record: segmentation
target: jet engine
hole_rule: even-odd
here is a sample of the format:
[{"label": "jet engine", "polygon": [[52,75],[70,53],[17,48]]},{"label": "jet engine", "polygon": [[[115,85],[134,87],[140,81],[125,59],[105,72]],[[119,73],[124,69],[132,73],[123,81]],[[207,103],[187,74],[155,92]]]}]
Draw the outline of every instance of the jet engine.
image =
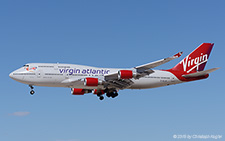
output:
[{"label": "jet engine", "polygon": [[119,71],[118,72],[118,79],[130,79],[134,77],[134,74],[132,70],[121,70]]},{"label": "jet engine", "polygon": [[84,83],[85,86],[97,86],[102,84],[102,82],[101,80],[100,82],[98,78],[85,78]]},{"label": "jet engine", "polygon": [[71,91],[72,94],[75,95],[84,95],[85,91],[84,89],[72,88]]}]

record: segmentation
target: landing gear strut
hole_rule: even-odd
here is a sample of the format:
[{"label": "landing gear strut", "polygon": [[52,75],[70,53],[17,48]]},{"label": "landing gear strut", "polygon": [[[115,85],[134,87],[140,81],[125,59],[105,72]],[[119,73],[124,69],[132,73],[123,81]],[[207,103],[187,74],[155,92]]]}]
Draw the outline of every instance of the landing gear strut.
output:
[{"label": "landing gear strut", "polygon": [[35,88],[31,85],[28,86],[31,88],[30,94],[32,95],[36,92],[33,90]]}]

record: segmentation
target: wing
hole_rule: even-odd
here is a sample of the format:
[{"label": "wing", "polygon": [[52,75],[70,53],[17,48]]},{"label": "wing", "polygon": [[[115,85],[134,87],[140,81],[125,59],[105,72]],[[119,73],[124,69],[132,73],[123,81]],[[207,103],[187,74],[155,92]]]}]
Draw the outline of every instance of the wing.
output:
[{"label": "wing", "polygon": [[65,80],[60,83],[62,83],[66,85],[68,87],[74,88],[74,86],[83,86],[84,84],[84,79],[70,78],[69,79],[65,79]]},{"label": "wing", "polygon": [[110,89],[124,89],[130,87],[133,83],[133,81],[129,79],[111,79],[113,80],[108,80],[104,82],[104,87]]},{"label": "wing", "polygon": [[182,54],[184,52],[180,52],[170,57],[162,59],[157,61],[142,65],[136,67],[134,68],[140,71],[149,69],[154,68],[158,66],[168,62],[174,59],[179,58]]},{"label": "wing", "polygon": [[60,83],[68,84],[72,83],[81,82],[81,79],[73,78],[68,78],[70,79],[66,79]]},{"label": "wing", "polygon": [[153,68],[168,62],[174,59],[179,58],[182,54],[182,52],[180,52],[170,57],[162,59],[157,61],[142,65],[135,67],[132,69],[131,69],[127,71],[132,71],[132,77],[131,77],[128,79],[120,79],[118,76],[118,72],[112,73],[104,76],[105,83],[105,87],[111,87],[115,88],[124,89],[130,87],[133,83],[132,79],[138,79],[145,76],[155,72],[150,68]]}]

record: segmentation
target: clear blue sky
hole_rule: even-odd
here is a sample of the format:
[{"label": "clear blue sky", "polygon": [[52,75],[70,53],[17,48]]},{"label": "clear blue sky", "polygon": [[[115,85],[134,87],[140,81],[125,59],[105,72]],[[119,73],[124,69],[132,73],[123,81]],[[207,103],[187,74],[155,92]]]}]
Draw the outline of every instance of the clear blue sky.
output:
[{"label": "clear blue sky", "polygon": [[[187,1],[175,0],[170,1],[164,0],[151,1],[115,0],[111,1],[73,0],[60,1],[56,0],[41,0],[37,1],[23,0],[0,1],[0,44],[1,50],[0,54],[1,66],[0,131],[0,141],[13,141],[17,140],[26,141],[126,141],[173,140],[173,134],[187,134],[222,135],[225,140],[225,115],[224,111],[225,103],[224,82],[225,20],[225,2],[221,0],[191,0]],[[117,98],[99,101],[97,97],[91,94],[83,96],[73,96],[68,88],[35,87],[36,92],[34,96],[30,96],[28,87],[9,78],[8,74],[26,63],[33,62],[65,63],[80,64],[103,67],[130,67],[153,61],[170,56],[180,51],[184,51],[183,58],[194,49],[203,42],[214,42],[215,44],[206,68],[221,67],[221,69],[211,74],[208,79],[199,81],[161,88],[142,90],[122,90]],[[174,66],[181,59],[177,59],[157,68],[166,69]]]}]

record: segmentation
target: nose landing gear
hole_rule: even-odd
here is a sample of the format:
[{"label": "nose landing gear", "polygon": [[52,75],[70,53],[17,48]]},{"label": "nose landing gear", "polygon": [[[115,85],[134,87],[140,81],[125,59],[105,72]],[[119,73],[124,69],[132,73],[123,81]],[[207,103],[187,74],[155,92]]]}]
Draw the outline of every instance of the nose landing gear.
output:
[{"label": "nose landing gear", "polygon": [[36,92],[33,90],[35,88],[31,85],[28,86],[31,88],[30,94],[32,95]]}]

